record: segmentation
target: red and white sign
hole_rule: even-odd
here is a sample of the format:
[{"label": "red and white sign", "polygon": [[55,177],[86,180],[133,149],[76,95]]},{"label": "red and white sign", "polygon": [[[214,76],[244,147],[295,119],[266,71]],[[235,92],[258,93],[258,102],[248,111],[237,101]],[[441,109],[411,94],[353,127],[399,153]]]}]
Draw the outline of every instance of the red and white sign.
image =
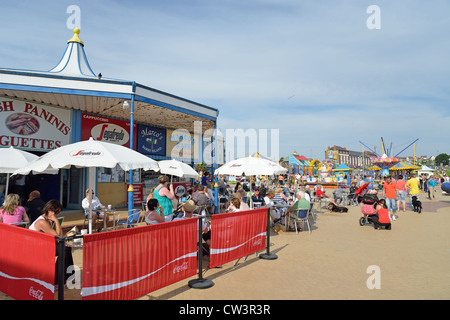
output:
[{"label": "red and white sign", "polygon": [[70,143],[71,139],[71,111],[67,109],[58,108],[32,102],[25,101],[6,98],[0,98],[0,123],[5,124],[0,126],[0,147],[7,147],[12,146],[20,149],[29,150],[49,151]]},{"label": "red and white sign", "polygon": [[51,235],[9,225],[0,222],[0,242],[2,245],[0,252],[0,291],[8,295],[17,300],[54,300],[55,258],[55,237]]},{"label": "red and white sign", "polygon": [[103,233],[98,233],[84,236],[83,257],[83,300],[129,300],[137,298],[163,287],[195,275],[197,271],[197,252],[198,220],[193,218],[157,224]]},{"label": "red and white sign", "polygon": [[[100,116],[83,113],[82,116],[82,125],[81,140],[87,140],[91,137],[95,140],[112,143],[128,147],[130,146],[130,122],[108,118]],[[137,127],[134,123],[133,137],[135,142],[137,137]]]},{"label": "red and white sign", "polygon": [[[134,206],[140,206],[143,201],[143,184],[133,184],[133,198]],[[127,191],[129,187],[129,184],[127,184]],[[128,204],[128,196],[127,198],[127,206]]]},{"label": "red and white sign", "polygon": [[267,214],[267,207],[261,209],[257,209],[245,211],[212,215],[211,218],[211,235],[210,258],[210,268],[212,268],[243,257],[264,249],[266,244]]},{"label": "red and white sign", "polygon": [[192,189],[192,183],[173,183],[175,196],[178,198],[181,198],[186,196],[188,192],[189,189]]}]

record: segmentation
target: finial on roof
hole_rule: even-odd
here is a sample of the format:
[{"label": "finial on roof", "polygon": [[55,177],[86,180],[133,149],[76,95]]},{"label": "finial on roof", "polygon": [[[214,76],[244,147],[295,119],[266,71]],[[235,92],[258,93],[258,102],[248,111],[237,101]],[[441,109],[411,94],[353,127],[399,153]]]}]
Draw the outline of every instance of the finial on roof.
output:
[{"label": "finial on roof", "polygon": [[79,35],[80,31],[80,29],[79,28],[75,28],[74,30],[73,28],[73,33],[74,33],[73,37],[69,40],[68,39],[67,43],[74,42],[75,42],[79,43],[84,46],[84,44],[80,39],[78,35]]}]

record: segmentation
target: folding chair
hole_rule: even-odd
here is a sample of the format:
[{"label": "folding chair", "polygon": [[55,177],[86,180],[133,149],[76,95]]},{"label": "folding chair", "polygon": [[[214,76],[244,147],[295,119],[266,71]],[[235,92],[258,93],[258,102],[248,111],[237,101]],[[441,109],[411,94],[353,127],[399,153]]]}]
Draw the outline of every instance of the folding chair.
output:
[{"label": "folding chair", "polygon": [[[129,228],[138,226],[138,224],[142,222],[145,217],[143,215],[141,218],[141,210],[135,209],[133,209],[128,211],[120,213],[117,218],[116,225],[117,230],[120,227]],[[123,215],[126,214],[128,219],[124,220],[120,220],[121,215]]]},{"label": "folding chair", "polygon": [[29,222],[21,222],[17,223],[13,223],[10,225],[18,226],[16,227],[28,228],[29,226]]},{"label": "folding chair", "polygon": [[297,223],[300,222],[304,224],[306,222],[308,227],[309,233],[310,235],[311,233],[310,225],[309,223],[308,214],[309,210],[297,210],[291,213],[288,219],[293,219],[294,221],[295,228],[296,232],[297,235],[298,233]]},{"label": "folding chair", "polygon": [[[59,223],[61,227],[64,220],[64,216],[59,217],[57,218],[59,222]],[[51,225],[54,230],[56,230],[55,224],[52,220]]]}]

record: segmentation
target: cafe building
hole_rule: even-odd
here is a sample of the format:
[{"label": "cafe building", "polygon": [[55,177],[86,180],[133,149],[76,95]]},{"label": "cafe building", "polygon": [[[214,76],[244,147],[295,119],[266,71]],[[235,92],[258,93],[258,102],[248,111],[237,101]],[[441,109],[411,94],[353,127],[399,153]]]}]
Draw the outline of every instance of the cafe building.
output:
[{"label": "cafe building", "polygon": [[[218,109],[198,103],[131,81],[106,78],[94,72],[88,61],[78,29],[74,29],[72,38],[67,41],[67,45],[60,61],[50,71],[40,71],[0,68],[0,122],[5,125],[0,126],[0,148],[6,148],[12,146],[40,156],[51,150],[64,145],[92,138],[129,147],[156,160],[175,158],[193,166],[204,161],[203,156],[205,147],[212,141],[206,133],[216,128]],[[41,174],[31,174],[26,177],[25,200],[31,190],[39,189],[44,200],[59,199],[66,209],[80,209],[87,183],[87,168],[60,169],[57,175]],[[127,207],[127,184],[129,180],[128,173],[118,168],[98,168],[96,190],[102,203],[120,207]],[[135,203],[139,203],[157,183],[158,173],[147,171],[133,170],[133,180]],[[180,181],[185,187],[193,181]]]}]

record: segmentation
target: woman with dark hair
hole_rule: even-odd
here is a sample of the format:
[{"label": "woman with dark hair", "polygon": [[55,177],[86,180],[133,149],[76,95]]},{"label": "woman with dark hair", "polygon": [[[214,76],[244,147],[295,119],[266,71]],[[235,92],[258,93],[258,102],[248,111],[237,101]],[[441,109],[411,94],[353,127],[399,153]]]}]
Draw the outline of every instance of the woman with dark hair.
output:
[{"label": "woman with dark hair", "polygon": [[[148,225],[151,224],[155,224],[165,222],[164,210],[160,205],[159,207],[159,203],[157,199],[149,199],[147,203],[147,210],[148,210],[145,216],[145,221]],[[160,210],[159,214],[157,211],[158,207]]]},{"label": "woman with dark hair", "polygon": [[[62,229],[60,224],[58,220],[58,214],[62,211],[63,207],[59,201],[55,200],[49,200],[45,205],[43,209],[43,214],[36,219],[28,229],[45,233],[52,235],[62,237]],[[67,271],[74,264],[72,254],[71,247],[65,247],[64,256],[64,263]],[[58,283],[58,260],[59,262],[58,250],[56,250],[56,254],[58,257],[56,261],[55,268],[55,285],[59,284]],[[66,272],[64,274],[64,282],[72,275]],[[51,224],[53,221],[55,229],[52,228]]]},{"label": "woman with dark hair", "polygon": [[[62,229],[57,218],[59,213],[64,208],[59,201],[55,200],[49,200],[45,205],[43,209],[43,214],[36,219],[29,228],[31,230],[42,232],[53,235],[61,237],[62,235]],[[53,221],[55,228],[54,230],[51,225]]]},{"label": "woman with dark hair", "polygon": [[377,210],[375,214],[371,216],[374,226],[375,229],[381,229],[381,227],[384,227],[389,230],[391,229],[391,222],[389,214],[389,212],[385,199],[381,199],[377,205],[375,210]]}]

